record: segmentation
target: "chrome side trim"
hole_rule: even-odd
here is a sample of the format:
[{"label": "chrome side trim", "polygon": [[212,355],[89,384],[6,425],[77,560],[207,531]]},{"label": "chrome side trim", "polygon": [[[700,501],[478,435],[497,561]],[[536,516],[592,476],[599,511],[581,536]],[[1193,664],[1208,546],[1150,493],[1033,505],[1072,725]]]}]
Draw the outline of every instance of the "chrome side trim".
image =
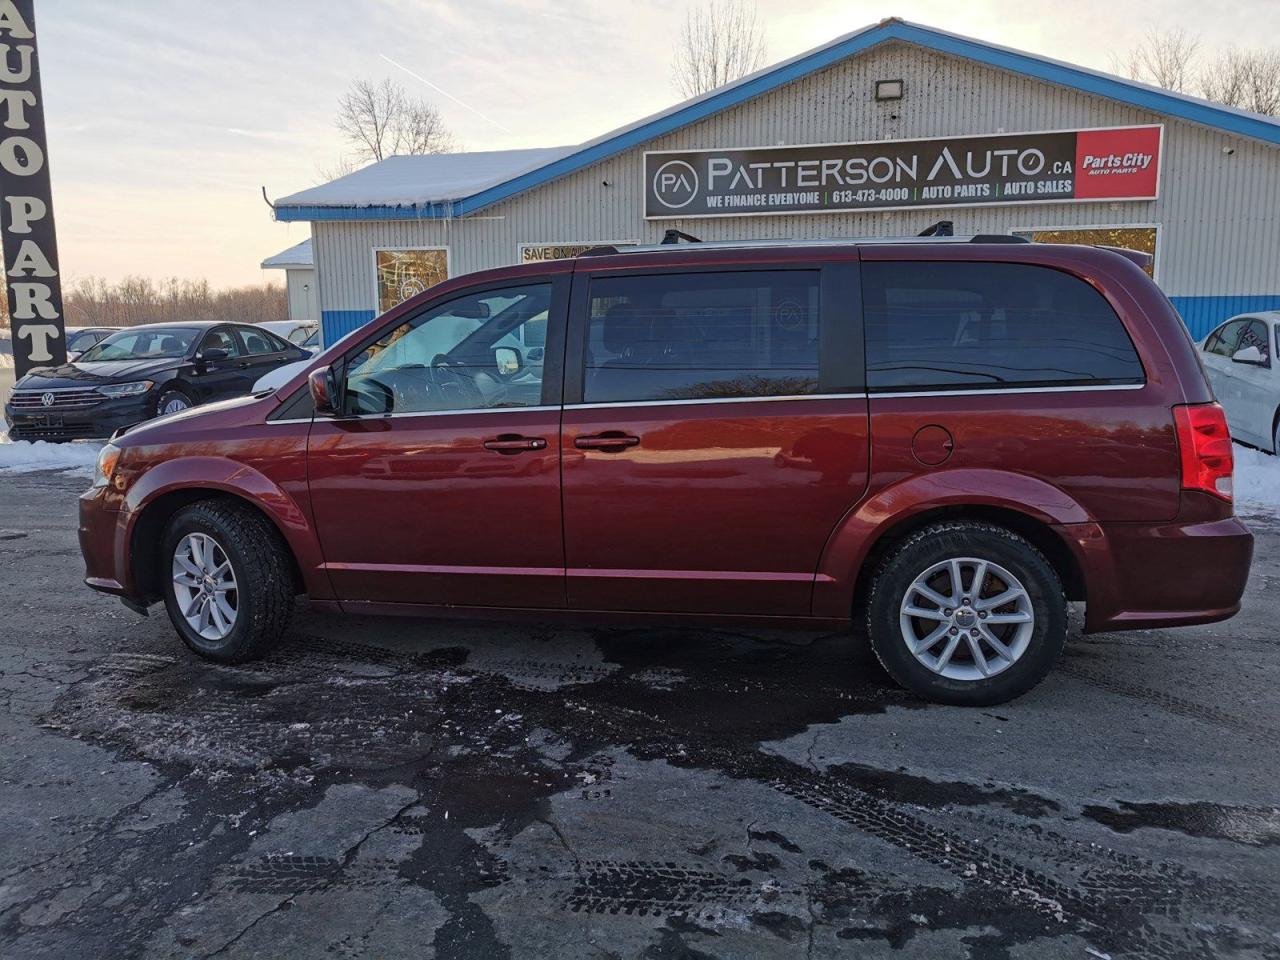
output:
[{"label": "chrome side trim", "polygon": [[971,388],[951,390],[909,391],[873,391],[870,395],[870,399],[891,398],[912,398],[991,395],[1011,395],[1043,393],[1099,392],[1140,390],[1146,387],[1146,383],[1130,384],[1078,385],[1035,387]]},{"label": "chrome side trim", "polygon": [[433,417],[484,414],[512,414],[526,412],[543,412],[558,411],[562,408],[558,405],[539,405],[535,406],[480,408],[471,408],[456,410],[406,412],[385,414],[366,414],[337,417],[314,417],[290,419],[264,420],[263,424],[289,424],[331,420],[343,422],[355,420],[380,420],[411,417]]},{"label": "chrome side trim", "polygon": [[632,401],[619,401],[564,404],[566,409],[592,409],[622,407],[643,407],[743,403],[845,399],[867,399],[868,394],[864,392],[842,393],[716,398]]},{"label": "chrome side trim", "polygon": [[[579,403],[564,404],[563,408],[569,410],[698,405],[775,402],[785,401],[885,399],[971,396],[1000,396],[1028,394],[1127,391],[1142,390],[1147,383],[1133,384],[1073,385],[1039,387],[971,388],[948,390],[902,391],[883,391],[772,396]],[[552,404],[523,407],[507,407],[358,415],[334,419],[353,420],[527,412],[547,412],[563,409]],[[263,421],[267,424],[291,424],[311,422],[312,418]]]}]

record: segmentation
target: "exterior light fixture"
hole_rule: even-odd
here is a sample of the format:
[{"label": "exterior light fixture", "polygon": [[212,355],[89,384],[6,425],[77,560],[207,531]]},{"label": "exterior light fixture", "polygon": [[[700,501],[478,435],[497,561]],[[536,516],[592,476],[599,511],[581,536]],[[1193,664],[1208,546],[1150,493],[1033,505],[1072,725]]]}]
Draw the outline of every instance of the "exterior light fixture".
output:
[{"label": "exterior light fixture", "polygon": [[904,95],[904,82],[901,78],[892,80],[877,80],[875,84],[875,100],[882,101],[901,100]]}]

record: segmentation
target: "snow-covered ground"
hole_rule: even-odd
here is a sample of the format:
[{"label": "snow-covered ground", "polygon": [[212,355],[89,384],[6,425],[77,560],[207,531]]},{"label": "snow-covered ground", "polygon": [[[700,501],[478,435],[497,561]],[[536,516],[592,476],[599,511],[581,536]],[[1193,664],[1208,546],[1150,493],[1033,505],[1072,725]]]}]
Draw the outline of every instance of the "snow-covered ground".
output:
[{"label": "snow-covered ground", "polygon": [[1269,455],[1255,449],[1235,444],[1234,449],[1234,461],[1235,465],[1234,488],[1236,505],[1242,513],[1263,513],[1280,517],[1280,457]]},{"label": "snow-covered ground", "polygon": [[95,441],[78,441],[67,443],[49,443],[42,441],[12,441],[6,433],[0,433],[0,473],[21,473],[44,470],[59,470],[71,475],[92,477],[102,443]]}]

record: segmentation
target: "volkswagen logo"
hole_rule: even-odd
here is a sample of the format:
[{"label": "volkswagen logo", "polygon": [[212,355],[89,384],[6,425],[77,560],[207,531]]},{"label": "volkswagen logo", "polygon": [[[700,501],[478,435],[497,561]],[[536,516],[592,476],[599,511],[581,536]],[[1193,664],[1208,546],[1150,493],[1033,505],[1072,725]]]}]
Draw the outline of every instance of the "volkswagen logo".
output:
[{"label": "volkswagen logo", "polygon": [[655,198],[664,206],[670,209],[679,209],[688,205],[696,197],[699,187],[699,178],[693,167],[683,160],[670,160],[658,168],[653,177],[652,188]]},{"label": "volkswagen logo", "polygon": [[42,406],[49,407],[55,404],[56,398],[54,393],[50,392],[44,392],[41,397],[41,402]]}]

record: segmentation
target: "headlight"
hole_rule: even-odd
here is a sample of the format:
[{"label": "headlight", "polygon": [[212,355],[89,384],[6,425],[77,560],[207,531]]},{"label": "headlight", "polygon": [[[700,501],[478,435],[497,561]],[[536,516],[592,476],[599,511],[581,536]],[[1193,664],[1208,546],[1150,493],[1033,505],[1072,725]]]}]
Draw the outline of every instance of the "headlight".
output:
[{"label": "headlight", "polygon": [[140,395],[150,390],[154,385],[153,381],[147,380],[120,384],[111,384],[98,387],[97,391],[111,398],[116,398]]},{"label": "headlight", "polygon": [[121,455],[121,449],[108,442],[102,449],[97,460],[93,488],[106,487],[112,479]]}]

